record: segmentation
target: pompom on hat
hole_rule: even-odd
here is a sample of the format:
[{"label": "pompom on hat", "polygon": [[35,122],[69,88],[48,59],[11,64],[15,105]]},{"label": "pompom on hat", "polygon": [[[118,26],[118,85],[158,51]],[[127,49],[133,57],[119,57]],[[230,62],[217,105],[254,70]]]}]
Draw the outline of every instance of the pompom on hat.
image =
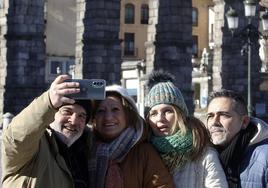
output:
[{"label": "pompom on hat", "polygon": [[159,104],[168,104],[176,106],[187,116],[188,116],[188,110],[181,92],[174,84],[174,76],[171,74],[162,70],[158,70],[151,73],[148,79],[147,85],[149,90],[149,92],[146,97],[145,100],[145,112],[144,117],[146,117],[152,107]]}]

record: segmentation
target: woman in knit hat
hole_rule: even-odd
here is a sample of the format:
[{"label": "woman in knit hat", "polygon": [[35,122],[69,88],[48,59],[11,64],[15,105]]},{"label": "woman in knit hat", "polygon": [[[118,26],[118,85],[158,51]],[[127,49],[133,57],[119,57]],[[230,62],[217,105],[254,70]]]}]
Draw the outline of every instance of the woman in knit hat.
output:
[{"label": "woman in knit hat", "polygon": [[130,97],[125,89],[117,85],[106,87],[106,99],[102,101],[96,101],[93,113],[93,130],[95,134],[91,159],[89,165],[90,170],[89,174],[91,187],[98,188],[157,188],[155,187],[168,188],[173,187],[172,177],[165,166],[160,157],[151,144],[145,142],[147,138],[145,134],[145,123],[139,114],[134,100]]},{"label": "woman in knit hat", "polygon": [[202,122],[196,118],[189,116],[188,110],[183,97],[179,89],[173,83],[174,78],[170,73],[159,70],[161,71],[156,71],[151,74],[148,81],[149,92],[145,100],[145,114],[146,122],[150,125],[151,131],[150,141],[159,153],[170,172],[173,176],[173,181],[176,187],[198,188],[203,187],[228,187],[225,175],[220,163],[216,150],[210,147],[209,137],[205,128]]}]

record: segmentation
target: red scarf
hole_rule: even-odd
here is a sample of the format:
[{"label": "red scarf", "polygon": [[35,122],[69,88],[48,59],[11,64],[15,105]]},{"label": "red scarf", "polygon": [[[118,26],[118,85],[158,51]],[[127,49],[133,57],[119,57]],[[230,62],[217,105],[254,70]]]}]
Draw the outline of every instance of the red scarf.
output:
[{"label": "red scarf", "polygon": [[106,180],[105,184],[105,188],[123,188],[123,180],[120,167],[119,168],[119,164],[114,161],[110,161],[109,164],[107,172]]}]

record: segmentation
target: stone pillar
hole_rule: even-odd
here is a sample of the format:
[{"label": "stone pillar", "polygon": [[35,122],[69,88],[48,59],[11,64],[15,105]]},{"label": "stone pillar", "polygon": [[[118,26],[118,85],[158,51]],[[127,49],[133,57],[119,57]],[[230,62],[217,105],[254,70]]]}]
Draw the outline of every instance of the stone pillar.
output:
[{"label": "stone pillar", "polygon": [[76,3],[77,10],[76,35],[76,40],[75,59],[75,77],[78,78],[83,78],[83,42],[84,24],[83,22],[85,14],[85,7],[86,3],[85,0],[77,0],[77,5]]},{"label": "stone pillar", "polygon": [[225,18],[225,4],[224,0],[214,0],[213,2],[215,3],[214,7],[215,15],[218,15],[216,16],[215,16],[214,35],[214,48],[213,63],[214,61],[212,68],[213,88],[213,90],[217,90],[221,88],[222,88],[222,74],[221,76],[222,69],[221,71],[222,65],[222,51],[223,35],[222,28],[226,27],[228,26],[224,26],[227,24]]},{"label": "stone pillar", "polygon": [[211,91],[211,69],[212,61],[211,52],[204,48],[202,54],[200,69],[199,69],[201,74],[199,80],[200,78],[200,107],[203,109],[207,107],[207,104],[208,96]]},{"label": "stone pillar", "polygon": [[85,13],[83,21],[84,28],[83,39],[82,72],[83,78],[102,78],[106,80],[107,84],[116,83],[120,84],[121,74],[121,49],[119,37],[120,21],[120,0],[86,0],[85,7]]},{"label": "stone pillar", "polygon": [[[245,99],[247,99],[248,73],[248,58],[247,54],[241,56],[241,50],[245,41],[240,37],[236,35],[246,26],[248,22],[244,15],[244,6],[242,1],[228,1],[228,5],[226,0],[214,0],[215,6],[214,8],[216,17],[215,18],[215,26],[214,39],[215,43],[214,54],[213,75],[212,73],[213,81],[213,91],[222,88],[235,90],[243,94]],[[259,47],[258,40],[256,37],[256,40],[252,42],[251,79],[251,91],[253,108],[255,108],[256,103],[261,100],[260,85],[260,76],[261,62],[258,53]],[[225,16],[226,12],[228,11],[230,6],[235,9],[238,14],[239,18],[239,28],[235,31],[234,38],[228,28],[227,20]],[[252,21],[253,25],[255,25],[258,29],[258,15]],[[257,15],[259,13],[257,10]]]},{"label": "stone pillar", "polygon": [[192,68],[191,58],[192,40],[192,4],[191,0],[151,0],[149,5],[150,10],[150,14],[148,38],[148,42],[146,43],[147,49],[147,74],[149,74],[151,70],[156,69],[162,69],[166,70],[170,72],[176,76],[176,84],[181,90],[185,99],[190,112],[192,113],[194,109],[193,104],[193,92],[191,88],[192,76],[191,78]]},{"label": "stone pillar", "polygon": [[7,31],[7,19],[6,15],[8,10],[8,0],[4,0],[6,1],[2,1],[2,4],[0,4],[0,63],[1,61],[0,66],[0,119],[2,119],[3,112],[4,108],[4,87],[6,80],[6,69],[7,65],[6,56],[7,51],[6,44],[6,40],[4,36],[6,35]]},{"label": "stone pillar", "polygon": [[262,65],[261,72],[268,72],[268,40],[263,38],[259,40],[260,46],[259,53],[260,59],[261,57]]},{"label": "stone pillar", "polygon": [[1,86],[4,98],[1,100],[4,104],[4,108],[2,113],[9,112],[16,115],[20,111],[27,105],[47,87],[45,84],[45,55],[44,32],[44,0],[25,0],[23,1],[9,1],[9,6],[7,14],[7,29],[5,37],[6,39],[6,51],[1,45],[1,50],[4,49],[1,53],[1,58],[4,58],[3,64],[6,65],[5,71],[6,71],[5,80],[3,75],[1,75]]},{"label": "stone pillar", "polygon": [[148,30],[147,35],[148,35],[146,43],[145,41],[146,53],[146,72],[149,74],[154,68],[155,42],[156,30],[156,26],[158,22],[158,16],[159,0],[149,0],[149,13]]}]

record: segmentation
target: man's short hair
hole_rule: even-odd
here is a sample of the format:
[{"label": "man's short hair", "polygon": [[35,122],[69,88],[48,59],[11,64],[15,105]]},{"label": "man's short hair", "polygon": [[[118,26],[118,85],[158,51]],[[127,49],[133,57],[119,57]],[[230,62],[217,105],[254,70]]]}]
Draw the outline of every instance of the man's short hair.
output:
[{"label": "man's short hair", "polygon": [[86,123],[88,123],[90,119],[92,114],[91,115],[92,111],[92,102],[89,100],[75,100],[75,103],[73,104],[81,105],[79,106],[83,107],[86,112]]},{"label": "man's short hair", "polygon": [[235,101],[234,110],[241,115],[246,115],[248,113],[247,109],[247,105],[242,95],[237,92],[232,90],[222,89],[220,90],[211,92],[209,96],[208,104],[210,104],[210,103],[213,99],[223,97],[233,99]]}]

